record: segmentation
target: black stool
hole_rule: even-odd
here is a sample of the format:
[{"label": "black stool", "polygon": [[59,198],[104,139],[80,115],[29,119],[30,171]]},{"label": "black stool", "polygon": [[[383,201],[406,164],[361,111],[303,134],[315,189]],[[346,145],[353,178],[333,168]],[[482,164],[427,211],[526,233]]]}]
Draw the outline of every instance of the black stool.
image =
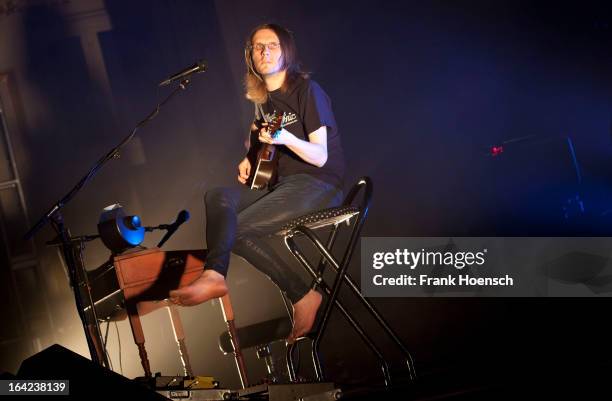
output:
[{"label": "black stool", "polygon": [[[414,380],[416,376],[413,360],[410,353],[373,304],[363,297],[359,288],[352,278],[346,272],[371,203],[372,193],[372,183],[370,177],[362,177],[351,189],[341,206],[317,211],[297,218],[284,225],[278,235],[283,236],[286,246],[313,278],[312,289],[320,288],[329,296],[324,308],[322,317],[314,331],[312,339],[312,357],[317,381],[324,381],[325,379],[319,356],[319,346],[333,308],[335,305],[349,323],[379,359],[384,376],[385,386],[389,387],[391,383],[389,364],[371,338],[343,305],[338,296],[342,283],[346,283],[372,316],[401,351],[405,358],[410,379]],[[347,227],[351,227],[350,220],[355,216],[348,244],[343,253],[342,261],[338,261],[331,253],[339,228],[346,223]],[[298,236],[303,236],[310,241],[321,256],[319,263],[316,268],[309,262],[293,238]],[[296,381],[296,374],[293,359],[294,343],[287,348],[287,364],[290,380]],[[336,272],[336,277],[331,287],[322,279],[326,265],[331,265]],[[325,245],[313,230],[333,226]],[[363,189],[363,200],[358,206],[353,206],[353,201],[361,189]],[[289,311],[291,306],[284,300]],[[309,337],[301,337],[299,341]]]}]

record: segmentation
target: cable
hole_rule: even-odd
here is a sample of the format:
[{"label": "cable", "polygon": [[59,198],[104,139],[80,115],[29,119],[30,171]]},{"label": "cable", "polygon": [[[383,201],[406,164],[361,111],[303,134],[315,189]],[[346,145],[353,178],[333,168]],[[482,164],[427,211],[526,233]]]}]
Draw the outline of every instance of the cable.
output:
[{"label": "cable", "polygon": [[113,368],[112,361],[107,348],[108,335],[109,333],[110,320],[106,320],[106,329],[103,342],[104,351],[106,356],[109,363],[109,366],[111,370],[115,370]]},{"label": "cable", "polygon": [[120,372],[122,376],[123,374],[122,359],[121,344],[119,332],[117,323],[115,320],[114,324],[116,329],[118,344],[119,356],[119,360]]}]

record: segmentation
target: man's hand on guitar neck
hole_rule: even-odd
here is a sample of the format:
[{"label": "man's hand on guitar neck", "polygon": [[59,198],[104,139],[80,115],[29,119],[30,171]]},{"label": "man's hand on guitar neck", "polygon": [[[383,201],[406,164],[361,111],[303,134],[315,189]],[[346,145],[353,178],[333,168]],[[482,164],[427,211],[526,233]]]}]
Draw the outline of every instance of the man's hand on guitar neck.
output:
[{"label": "man's hand on guitar neck", "polygon": [[270,132],[267,127],[268,123],[262,123],[263,126],[259,132],[259,136],[258,138],[260,142],[275,145],[287,145],[295,142],[297,138],[290,132],[283,128],[279,129],[273,137],[274,133]]},{"label": "man's hand on guitar neck", "polygon": [[269,144],[286,146],[303,160],[318,167],[322,167],[326,163],[328,155],[327,152],[327,127],[323,126],[308,135],[309,142],[298,138],[295,135],[283,128],[282,127],[274,139],[265,127],[260,130],[259,135],[259,141]]},{"label": "man's hand on guitar neck", "polygon": [[246,157],[239,163],[238,168],[238,175],[237,180],[241,183],[245,185],[250,175],[251,169],[251,164],[247,157]]}]

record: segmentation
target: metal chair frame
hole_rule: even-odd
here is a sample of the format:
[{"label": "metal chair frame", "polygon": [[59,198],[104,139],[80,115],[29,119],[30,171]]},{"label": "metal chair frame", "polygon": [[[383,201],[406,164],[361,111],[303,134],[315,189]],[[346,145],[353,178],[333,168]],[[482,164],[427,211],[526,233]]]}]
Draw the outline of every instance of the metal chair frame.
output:
[{"label": "metal chair frame", "polygon": [[[363,189],[363,199],[358,208],[360,212],[356,215],[349,241],[340,262],[331,254],[340,224],[335,223],[324,245],[315,232],[304,225],[300,225],[288,231],[285,235],[284,240],[287,247],[294,256],[313,278],[312,289],[320,288],[327,293],[329,297],[323,312],[323,316],[315,330],[316,334],[312,340],[312,357],[315,374],[317,381],[325,381],[325,376],[321,363],[319,353],[320,342],[328,324],[333,306],[337,308],[376,356],[380,362],[386,387],[391,386],[391,377],[389,369],[389,364],[372,339],[337,297],[343,281],[346,284],[401,351],[405,358],[410,380],[415,380],[416,376],[413,359],[409,351],[373,304],[362,295],[358,286],[347,272],[350,261],[371,204],[373,186],[370,178],[365,176],[360,178],[347,195],[342,206],[351,206],[359,191]],[[319,264],[316,269],[307,259],[296,243],[294,237],[301,234],[310,241],[321,256]],[[290,380],[295,381],[297,377],[293,358],[295,342],[287,347],[287,364]],[[336,277],[331,287],[322,279],[327,264],[332,266],[336,273]]]}]

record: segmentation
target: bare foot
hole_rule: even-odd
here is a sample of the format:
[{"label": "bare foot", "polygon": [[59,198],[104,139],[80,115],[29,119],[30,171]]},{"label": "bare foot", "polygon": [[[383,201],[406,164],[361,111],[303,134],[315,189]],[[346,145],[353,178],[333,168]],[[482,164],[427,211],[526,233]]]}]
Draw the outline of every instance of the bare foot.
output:
[{"label": "bare foot", "polygon": [[317,312],[322,302],[322,297],[320,293],[311,289],[307,294],[303,296],[300,300],[293,305],[293,318],[294,322],[292,331],[287,341],[292,343],[298,338],[303,336],[311,330],[315,320]]},{"label": "bare foot", "polygon": [[228,289],[223,275],[213,270],[206,269],[199,278],[189,285],[169,292],[169,301],[177,305],[188,306],[192,306],[200,304],[214,298],[218,298],[227,294]]}]

